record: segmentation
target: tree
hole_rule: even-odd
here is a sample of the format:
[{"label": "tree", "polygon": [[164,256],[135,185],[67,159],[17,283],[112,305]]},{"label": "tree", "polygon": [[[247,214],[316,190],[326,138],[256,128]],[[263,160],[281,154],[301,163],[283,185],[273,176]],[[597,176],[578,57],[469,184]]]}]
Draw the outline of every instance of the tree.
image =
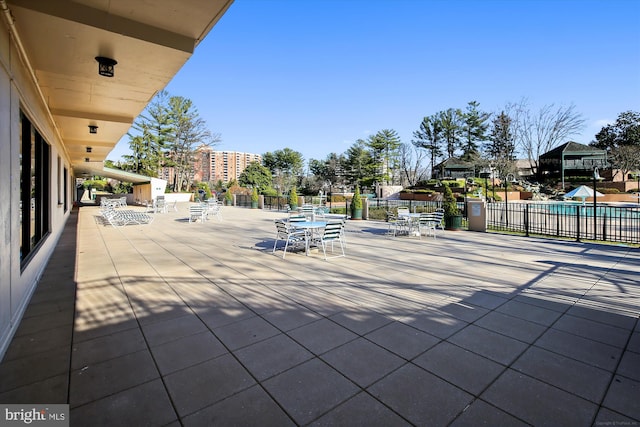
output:
[{"label": "tree", "polygon": [[346,152],[345,168],[344,172],[345,176],[345,183],[352,185],[361,185],[372,186],[375,181],[375,163],[370,151],[367,148],[366,142],[359,138]]},{"label": "tree", "polygon": [[397,165],[398,149],[401,143],[399,136],[395,130],[384,129],[369,137],[366,144],[371,151],[371,155],[374,160],[375,166],[377,173],[374,178],[375,182],[391,183],[395,172]]},{"label": "tree", "polygon": [[462,110],[450,108],[446,110],[438,113],[442,131],[442,136],[446,145],[446,151],[449,158],[454,157],[456,152],[460,147],[461,136],[462,132]]},{"label": "tree", "polygon": [[554,104],[542,106],[535,116],[528,109],[526,100],[522,100],[519,104],[508,105],[507,110],[512,110],[514,114],[510,116],[516,125],[514,135],[516,142],[527,156],[536,175],[540,180],[538,160],[540,156],[566,141],[567,138],[578,133],[584,126],[585,121],[580,114],[575,111],[575,106],[571,105],[567,107],[560,106],[555,108]]},{"label": "tree", "polygon": [[480,103],[472,101],[468,103],[466,112],[461,114],[462,148],[463,153],[461,157],[464,161],[472,162],[481,156],[479,150],[482,143],[488,139],[487,134],[489,125],[487,123],[491,115],[490,113],[483,112],[478,109]]},{"label": "tree", "polygon": [[640,170],[640,113],[631,111],[626,111],[619,115],[614,125],[609,124],[603,127],[595,136],[596,140],[591,142],[590,145],[607,151],[612,167],[621,171],[625,179],[630,171],[636,170]]},{"label": "tree", "polygon": [[268,168],[275,177],[279,191],[287,192],[291,187],[298,185],[299,178],[303,173],[304,159],[302,154],[289,148],[283,148],[285,149],[264,153],[262,157],[263,165]]},{"label": "tree", "polygon": [[412,140],[412,144],[417,147],[425,149],[430,153],[431,158],[430,171],[432,177],[436,159],[443,155],[440,146],[441,140],[442,126],[440,121],[440,117],[437,113],[433,115],[428,117],[424,117],[420,125],[419,130],[413,132],[413,136],[416,140]]},{"label": "tree", "polygon": [[161,90],[134,122],[132,126],[134,133],[128,133],[129,139],[129,146],[132,154],[123,156],[125,162],[124,169],[130,171],[147,176],[156,177],[164,161],[163,151],[173,137],[173,125],[167,109],[169,94]]},{"label": "tree", "polygon": [[316,179],[316,187],[315,192],[323,188],[330,192],[332,187],[337,186],[339,187],[344,185],[345,178],[344,174],[345,166],[345,156],[342,154],[331,153],[323,160],[310,159],[309,164],[309,169]]},{"label": "tree", "polygon": [[129,144],[133,155],[123,156],[126,161],[125,169],[130,171],[149,176],[157,176],[163,167],[171,167],[174,173],[172,187],[172,191],[190,190],[192,183],[194,160],[194,155],[197,148],[203,146],[212,146],[220,141],[219,135],[210,133],[205,122],[199,115],[191,100],[177,96],[171,96],[165,91],[161,91],[137,119],[132,127],[134,132],[128,134],[130,138]]},{"label": "tree", "polygon": [[272,175],[269,169],[257,162],[251,162],[243,171],[240,175],[238,181],[241,186],[257,188],[260,193],[264,193],[265,190],[271,187],[272,181]]},{"label": "tree", "polygon": [[205,146],[212,146],[220,141],[219,135],[211,133],[206,126],[206,122],[200,117],[191,100],[178,96],[171,96],[167,107],[168,114],[173,125],[173,136],[170,143],[167,156],[174,171],[173,191],[179,191],[188,190],[191,186],[193,178],[194,162],[196,149]]},{"label": "tree", "polygon": [[271,152],[263,153],[263,165],[269,169],[273,174],[276,170],[280,170],[283,173],[294,175],[300,175],[302,172],[304,164],[304,158],[302,154],[289,148],[284,148],[284,149]]},{"label": "tree", "polygon": [[503,111],[493,119],[489,138],[489,142],[485,146],[485,152],[488,158],[498,172],[499,176],[503,176],[512,171],[515,160],[515,142],[513,132],[513,120]]},{"label": "tree", "polygon": [[399,151],[399,167],[401,175],[400,183],[403,187],[408,186],[413,186],[418,182],[427,179],[427,170],[422,166],[424,159],[427,154],[425,150],[419,148],[413,144],[401,144]]}]

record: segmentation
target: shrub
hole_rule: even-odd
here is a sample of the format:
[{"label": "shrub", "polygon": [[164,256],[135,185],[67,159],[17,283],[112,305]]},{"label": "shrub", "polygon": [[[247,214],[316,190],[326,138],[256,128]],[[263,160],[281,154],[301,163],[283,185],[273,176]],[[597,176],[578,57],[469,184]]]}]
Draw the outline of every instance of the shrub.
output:
[{"label": "shrub", "polygon": [[445,185],[444,191],[443,206],[446,219],[447,218],[459,215],[460,213],[457,204],[456,200],[451,189],[448,185]]},{"label": "shrub", "polygon": [[448,186],[452,188],[462,188],[464,185],[464,183],[460,181],[456,180],[443,180],[442,183],[443,185]]},{"label": "shrub", "polygon": [[356,186],[353,197],[351,203],[351,208],[352,210],[361,209],[363,208],[363,205],[360,192],[359,186]]},{"label": "shrub", "polygon": [[253,187],[251,197],[251,201],[253,202],[257,202],[259,201],[259,197],[257,187]]},{"label": "shrub", "polygon": [[296,187],[293,187],[290,192],[289,197],[289,205],[292,206],[297,206],[298,204],[298,197]]},{"label": "shrub", "polygon": [[619,194],[620,192],[621,191],[617,188],[597,188],[597,191],[601,192],[603,194]]}]

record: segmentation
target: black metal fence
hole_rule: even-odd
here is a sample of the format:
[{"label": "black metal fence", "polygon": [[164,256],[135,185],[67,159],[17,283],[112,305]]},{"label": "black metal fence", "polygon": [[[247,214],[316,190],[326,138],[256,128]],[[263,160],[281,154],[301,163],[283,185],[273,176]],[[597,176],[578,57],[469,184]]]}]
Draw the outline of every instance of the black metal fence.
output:
[{"label": "black metal fence", "polygon": [[[514,203],[496,202],[487,204],[487,228],[492,231],[518,233],[528,236],[542,236],[573,239],[579,241],[583,240],[604,241],[620,243],[640,244],[640,205],[629,205],[619,206],[599,204],[595,210],[595,218],[593,205],[568,203],[540,203]],[[407,207],[412,211],[432,211],[442,206],[440,202],[401,200],[368,199],[369,209],[377,208],[389,211],[401,206]],[[288,201],[286,197],[264,196],[264,208],[272,210],[288,210]],[[250,196],[237,195],[235,200],[238,206],[251,207]],[[342,200],[331,204],[332,210],[343,209],[347,212],[350,200]],[[465,203],[457,203],[461,211],[466,216]]]},{"label": "black metal fence", "polygon": [[[264,196],[264,209],[273,210],[287,210],[289,206],[288,198],[284,196]],[[341,197],[340,200],[333,200],[329,197],[326,201],[326,206],[330,208],[332,212],[342,210],[346,212],[351,202],[350,198]],[[249,201],[250,196],[242,196],[238,195],[236,198],[236,204],[239,206],[250,206],[250,203],[245,202],[245,198]]]},{"label": "black metal fence", "polygon": [[574,239],[578,241],[585,240],[606,241],[623,243],[640,244],[640,206],[625,206],[597,205],[594,213],[594,205],[587,205],[564,203],[499,203],[487,203],[487,225],[490,230],[521,233],[527,236],[535,235]]},{"label": "black metal fence", "polygon": [[[411,211],[432,211],[443,206],[441,201],[427,201],[403,200],[369,199],[369,208],[382,208],[388,211],[392,210],[398,207],[407,207]],[[459,204],[461,210],[463,204]]]}]

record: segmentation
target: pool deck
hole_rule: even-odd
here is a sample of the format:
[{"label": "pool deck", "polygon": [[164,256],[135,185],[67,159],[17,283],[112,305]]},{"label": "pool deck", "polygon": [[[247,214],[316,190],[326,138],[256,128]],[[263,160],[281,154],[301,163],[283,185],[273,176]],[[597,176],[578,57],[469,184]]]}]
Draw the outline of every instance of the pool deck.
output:
[{"label": "pool deck", "polygon": [[271,254],[278,212],[224,207],[221,220],[188,224],[186,203],[176,212],[156,215],[152,224],[115,228],[101,223],[97,206],[74,210],[0,366],[0,403],[70,403],[72,426],[230,426],[336,425],[341,426],[640,425],[640,249],[636,248],[463,231],[422,238],[388,236],[385,222],[348,221],[346,257],[324,260],[320,253]]}]

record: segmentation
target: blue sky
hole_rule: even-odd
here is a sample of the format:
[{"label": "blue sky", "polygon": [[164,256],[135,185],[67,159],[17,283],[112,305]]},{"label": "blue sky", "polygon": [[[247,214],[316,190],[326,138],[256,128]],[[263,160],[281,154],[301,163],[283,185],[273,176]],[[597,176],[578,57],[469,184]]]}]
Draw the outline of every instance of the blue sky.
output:
[{"label": "blue sky", "polygon": [[[302,153],[305,159],[324,159],[330,152],[343,153],[358,139],[364,139],[382,129],[394,129],[407,144],[424,117],[449,108],[465,108],[469,101],[478,101],[482,111],[498,112],[508,103],[527,99],[532,113],[545,105],[574,106],[587,122],[583,132],[570,139],[587,145],[604,125],[614,122],[622,111],[640,111],[640,0],[236,0],[166,89],[169,93],[191,99],[211,131],[223,138],[217,149],[261,154],[287,147]],[[123,138],[108,158],[115,159],[128,152],[128,138]]]}]

